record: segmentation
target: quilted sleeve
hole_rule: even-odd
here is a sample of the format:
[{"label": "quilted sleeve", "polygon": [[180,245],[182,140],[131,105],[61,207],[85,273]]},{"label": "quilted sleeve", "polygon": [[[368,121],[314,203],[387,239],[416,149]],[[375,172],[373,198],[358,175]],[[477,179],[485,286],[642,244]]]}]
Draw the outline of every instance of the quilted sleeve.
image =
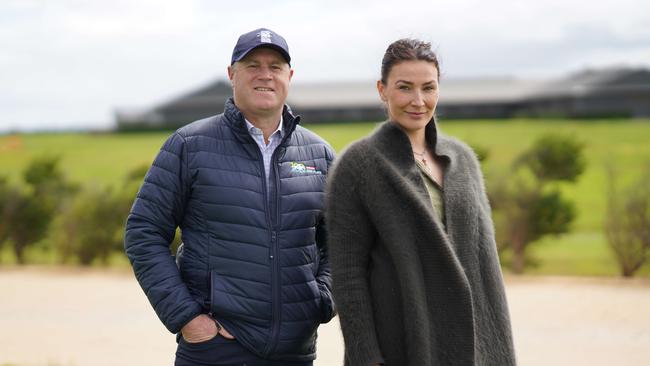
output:
[{"label": "quilted sleeve", "polygon": [[191,297],[187,287],[183,281],[170,250],[170,246],[177,228],[182,220],[187,196],[189,181],[187,166],[187,155],[185,139],[176,132],[165,142],[149,170],[134,202],[126,223],[124,246],[126,253],[132,265],[136,277],[158,316],[170,332],[177,333],[188,322],[203,311],[201,305]]}]

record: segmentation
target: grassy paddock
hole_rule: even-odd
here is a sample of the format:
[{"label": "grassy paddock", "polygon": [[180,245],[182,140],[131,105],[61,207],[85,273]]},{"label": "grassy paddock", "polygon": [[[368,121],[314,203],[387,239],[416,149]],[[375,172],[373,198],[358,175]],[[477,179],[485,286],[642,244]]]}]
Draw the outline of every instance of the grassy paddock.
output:
[{"label": "grassy paddock", "polygon": [[[606,208],[606,179],[604,165],[607,160],[615,161],[622,183],[634,179],[639,167],[650,159],[650,120],[611,119],[607,120],[537,120],[513,119],[509,120],[443,121],[439,124],[444,133],[457,137],[471,145],[479,145],[489,149],[489,156],[483,167],[489,186],[491,172],[505,171],[516,155],[531,145],[536,138],[545,133],[552,132],[574,135],[585,144],[587,169],[576,185],[562,185],[562,190],[577,203],[578,215],[572,233],[559,237],[551,237],[534,244],[532,252],[540,264],[530,273],[585,275],[615,275],[617,270],[602,233],[602,225]],[[44,134],[0,136],[0,175],[9,176],[12,181],[19,182],[21,171],[29,160],[35,156],[56,154],[61,156],[64,170],[70,179],[88,184],[110,185],[119,183],[127,171],[141,164],[150,164],[169,132],[106,134]],[[340,151],[351,142],[369,133],[376,123],[352,123],[345,124],[306,125],[331,143],[336,150]],[[646,265],[640,273],[650,277],[650,266]],[[0,259],[6,260],[10,255],[3,251]]]}]

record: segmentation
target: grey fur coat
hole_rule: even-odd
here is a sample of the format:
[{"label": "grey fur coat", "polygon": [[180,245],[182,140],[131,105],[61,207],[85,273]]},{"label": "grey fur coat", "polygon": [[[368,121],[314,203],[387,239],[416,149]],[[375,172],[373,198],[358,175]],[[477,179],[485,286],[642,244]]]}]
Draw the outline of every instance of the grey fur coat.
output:
[{"label": "grey fur coat", "polygon": [[405,133],[393,122],[384,122],[369,136],[352,144],[338,159],[329,175],[326,199],[326,212],[333,280],[333,290],[345,343],[347,365],[369,365],[383,363],[389,366],[416,365],[516,365],[508,309],[496,248],[490,207],[485,192],[482,175],[475,154],[463,143],[437,133],[436,123],[432,121],[427,127],[427,140],[444,162],[443,194],[445,209],[446,230],[437,223],[426,189],[414,160],[410,143]]}]

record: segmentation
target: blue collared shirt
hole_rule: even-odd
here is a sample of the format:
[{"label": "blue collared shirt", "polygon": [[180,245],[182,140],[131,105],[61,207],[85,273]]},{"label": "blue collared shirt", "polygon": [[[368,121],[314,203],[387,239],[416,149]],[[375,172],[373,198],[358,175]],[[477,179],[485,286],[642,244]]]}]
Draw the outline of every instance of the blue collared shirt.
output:
[{"label": "blue collared shirt", "polygon": [[248,130],[251,136],[257,144],[262,154],[266,177],[266,182],[267,190],[269,187],[270,180],[271,158],[273,153],[281,142],[284,134],[282,127],[283,127],[283,120],[281,116],[277,129],[270,135],[268,146],[264,140],[263,131],[255,126],[247,120],[245,120]]}]

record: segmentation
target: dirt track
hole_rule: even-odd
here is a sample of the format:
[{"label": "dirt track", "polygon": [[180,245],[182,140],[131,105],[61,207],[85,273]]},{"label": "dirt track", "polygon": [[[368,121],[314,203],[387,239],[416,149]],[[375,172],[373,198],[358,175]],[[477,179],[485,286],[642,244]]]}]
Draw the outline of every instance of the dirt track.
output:
[{"label": "dirt track", "polygon": [[[72,270],[60,270],[29,269],[0,269],[0,324],[3,330],[0,334],[0,364],[76,366],[113,365],[172,365],[175,347],[174,336],[167,332],[156,317],[141,290],[129,272]],[[530,277],[526,278],[508,278],[507,287],[519,364],[524,366],[547,365],[650,365],[650,280],[587,279]],[[321,327],[316,366],[341,365],[343,349],[337,321]]]}]

